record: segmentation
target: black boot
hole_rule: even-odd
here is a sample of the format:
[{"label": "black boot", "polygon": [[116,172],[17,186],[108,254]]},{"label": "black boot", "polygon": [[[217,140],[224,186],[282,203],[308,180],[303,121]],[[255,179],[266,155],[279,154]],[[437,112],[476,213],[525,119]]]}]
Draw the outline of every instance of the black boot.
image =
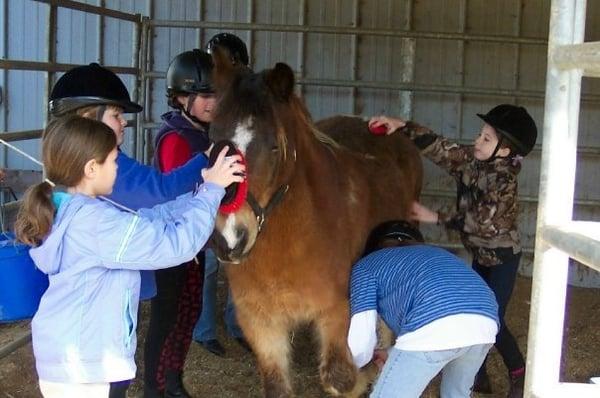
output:
[{"label": "black boot", "polygon": [[472,391],[482,394],[491,394],[492,392],[490,381],[487,373],[485,365],[481,367],[476,375]]},{"label": "black boot", "polygon": [[158,390],[158,388],[145,385],[143,390],[143,394],[142,397],[145,398],[163,398],[163,394]]},{"label": "black boot", "polygon": [[523,398],[524,390],[524,381],[525,375],[524,370],[522,373],[516,376],[509,373],[510,385],[510,389],[507,398]]},{"label": "black boot", "polygon": [[182,373],[174,370],[167,370],[165,374],[165,380],[166,384],[165,389],[164,398],[191,398],[191,395],[185,388],[182,381]]}]

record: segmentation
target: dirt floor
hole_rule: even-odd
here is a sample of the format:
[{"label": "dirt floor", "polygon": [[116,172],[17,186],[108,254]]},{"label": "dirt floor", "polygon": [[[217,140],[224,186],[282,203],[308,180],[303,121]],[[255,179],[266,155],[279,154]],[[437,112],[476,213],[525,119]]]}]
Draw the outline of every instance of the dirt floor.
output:
[{"label": "dirt floor", "polygon": [[[222,322],[219,326],[220,337],[227,350],[226,358],[218,358],[208,353],[196,344],[192,345],[186,366],[185,384],[195,397],[218,398],[261,397],[261,387],[253,357],[234,341],[225,337]],[[569,287],[562,380],[572,382],[588,382],[590,377],[600,375],[600,295],[600,290]],[[38,390],[31,347],[30,343],[0,361],[0,398],[40,397]],[[314,346],[310,333],[300,332],[294,336],[294,383],[298,397],[307,398],[327,397],[320,387]],[[508,313],[508,323],[524,351],[526,347],[531,280],[519,276]],[[507,380],[499,355],[492,349],[489,371],[492,379],[493,394],[478,397],[505,397],[507,390]],[[28,329],[28,321],[9,324],[0,324],[0,347]],[[142,319],[139,333],[141,346],[147,322],[147,303],[142,307]],[[429,398],[438,396],[435,381],[423,396]],[[140,391],[139,378],[130,389],[130,397],[137,397]],[[222,282],[219,287],[221,305],[224,300],[225,287]]]}]

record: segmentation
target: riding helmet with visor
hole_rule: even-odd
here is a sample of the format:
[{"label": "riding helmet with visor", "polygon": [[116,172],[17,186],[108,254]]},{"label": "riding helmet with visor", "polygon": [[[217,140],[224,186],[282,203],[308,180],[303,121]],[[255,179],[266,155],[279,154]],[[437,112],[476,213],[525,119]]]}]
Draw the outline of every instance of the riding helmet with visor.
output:
[{"label": "riding helmet with visor", "polygon": [[216,47],[227,50],[230,56],[230,58],[233,64],[240,64],[244,66],[249,66],[249,57],[246,45],[239,37],[233,34],[224,32],[217,34],[210,39],[206,46],[206,50],[210,55]]},{"label": "riding helmet with visor", "polygon": [[502,104],[493,108],[486,114],[477,114],[482,120],[494,128],[499,136],[499,143],[497,149],[505,139],[515,151],[514,155],[525,156],[530,153],[534,146],[537,138],[537,128],[535,122],[524,107],[517,106],[509,104]]},{"label": "riding helmet with visor", "polygon": [[57,117],[78,109],[89,106],[114,106],[122,108],[124,113],[136,113],[144,109],[139,104],[132,102],[127,88],[116,74],[96,63],[73,68],[60,77],[54,86],[49,98],[49,111],[51,115]]},{"label": "riding helmet with visor", "polygon": [[404,244],[412,242],[417,243],[425,242],[423,236],[419,230],[412,224],[403,220],[391,220],[378,225],[378,226],[373,229],[368,238],[363,255],[366,255],[383,247],[382,244],[387,241],[394,240],[400,244]]}]

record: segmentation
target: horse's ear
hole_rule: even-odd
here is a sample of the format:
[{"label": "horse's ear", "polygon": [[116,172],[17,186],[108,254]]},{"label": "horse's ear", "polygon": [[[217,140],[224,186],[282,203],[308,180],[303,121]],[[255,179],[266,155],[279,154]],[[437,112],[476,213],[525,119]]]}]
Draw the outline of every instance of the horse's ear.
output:
[{"label": "horse's ear", "polygon": [[274,68],[268,71],[265,77],[266,83],[277,99],[285,101],[292,95],[294,88],[295,80],[293,71],[286,63],[277,63]]},{"label": "horse's ear", "polygon": [[214,65],[213,72],[213,86],[217,92],[222,92],[229,84],[232,80],[235,70],[235,68],[230,58],[227,53],[217,46],[212,49],[211,53]]}]

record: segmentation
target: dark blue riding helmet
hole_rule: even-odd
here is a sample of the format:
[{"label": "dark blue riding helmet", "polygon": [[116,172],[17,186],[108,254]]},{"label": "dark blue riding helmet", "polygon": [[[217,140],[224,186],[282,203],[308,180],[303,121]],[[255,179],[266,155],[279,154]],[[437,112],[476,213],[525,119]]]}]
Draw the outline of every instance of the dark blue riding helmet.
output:
[{"label": "dark blue riding helmet", "polygon": [[378,226],[373,229],[368,238],[363,256],[382,248],[382,243],[391,240],[395,240],[400,243],[415,242],[424,242],[423,234],[412,224],[403,220],[391,220],[378,225]]}]

